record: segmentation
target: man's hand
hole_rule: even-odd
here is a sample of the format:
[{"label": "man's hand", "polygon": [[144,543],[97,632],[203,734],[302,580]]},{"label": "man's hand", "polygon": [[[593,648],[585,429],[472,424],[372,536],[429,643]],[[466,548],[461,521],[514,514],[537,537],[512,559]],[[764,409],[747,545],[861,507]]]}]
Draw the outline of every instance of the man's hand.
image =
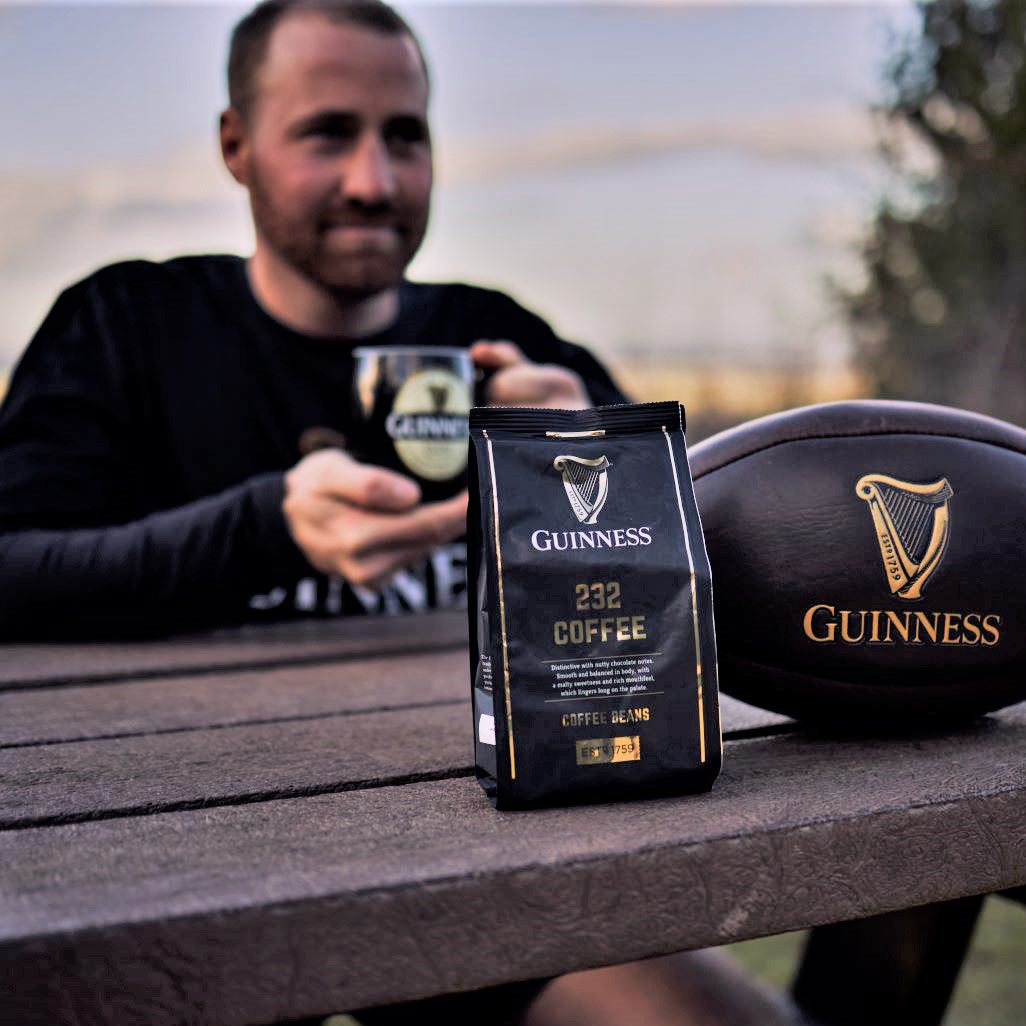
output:
[{"label": "man's hand", "polygon": [[487,383],[485,399],[488,403],[498,405],[569,409],[588,409],[592,404],[580,376],[567,368],[552,364],[536,364],[529,361],[514,343],[507,341],[479,341],[470,347],[470,354],[477,367],[495,372]]},{"label": "man's hand", "polygon": [[463,534],[466,527],[467,492],[442,502],[419,504],[420,490],[414,481],[390,470],[358,462],[338,449],[317,451],[305,457],[285,475],[286,496],[282,507],[291,535],[312,566],[327,574],[339,574],[352,584],[376,590],[384,586],[395,572]]}]

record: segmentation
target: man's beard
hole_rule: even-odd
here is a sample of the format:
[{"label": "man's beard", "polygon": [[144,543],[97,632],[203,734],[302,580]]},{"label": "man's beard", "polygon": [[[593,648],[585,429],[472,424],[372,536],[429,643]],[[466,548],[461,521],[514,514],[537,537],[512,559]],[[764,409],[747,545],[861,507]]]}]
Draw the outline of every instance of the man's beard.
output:
[{"label": "man's beard", "polygon": [[[419,247],[426,225],[411,231],[399,231],[395,248],[356,247],[346,251],[332,250],[327,230],[333,220],[344,219],[347,215],[310,212],[302,222],[284,215],[258,175],[253,175],[249,184],[251,210],[257,232],[282,260],[307,279],[345,303],[362,300],[398,285],[408,264]],[[354,211],[351,220],[359,224],[373,225],[379,222],[383,211]]]}]

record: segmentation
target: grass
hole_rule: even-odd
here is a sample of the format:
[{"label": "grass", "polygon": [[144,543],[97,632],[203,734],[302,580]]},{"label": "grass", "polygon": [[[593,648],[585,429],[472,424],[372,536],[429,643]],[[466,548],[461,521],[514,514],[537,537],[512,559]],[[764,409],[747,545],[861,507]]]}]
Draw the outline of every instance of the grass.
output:
[{"label": "grass", "polygon": [[[1021,968],[1026,962],[1026,906],[1000,898],[991,898],[986,901],[943,1026],[1022,1026],[1026,1019],[1026,977]],[[806,932],[795,932],[731,945],[727,948],[748,972],[777,988],[788,989],[806,938]],[[346,1015],[335,1015],[324,1021],[324,1026],[358,1026],[357,1021]]]},{"label": "grass", "polygon": [[867,395],[864,385],[854,372],[844,368],[829,370],[782,366],[731,366],[711,364],[703,366],[638,361],[611,366],[612,374],[629,396],[638,401],[678,400],[685,406],[688,445],[709,435],[738,423],[776,411],[811,404]]},{"label": "grass", "polygon": [[[1001,898],[991,898],[986,901],[945,1019],[943,1026],[1022,1026],[1026,1019],[1026,976],[1021,969],[1026,962],[1026,906]],[[728,949],[749,972],[776,987],[788,988],[807,934],[800,932],[734,944]]]},{"label": "grass", "polygon": [[643,401],[679,400],[688,408],[701,412],[711,410],[740,419],[794,406],[866,395],[865,386],[853,371],[843,368],[825,370],[781,365],[765,366],[708,364],[703,366],[642,361],[612,365],[612,373],[627,393]]},{"label": "grass", "polygon": [[786,990],[789,986],[794,973],[807,935],[806,931],[800,931],[728,945],[727,949],[748,972],[778,989]]},{"label": "grass", "polygon": [[1026,906],[1003,898],[990,898],[986,902],[972,942],[969,954],[960,976],[944,1026],[1021,1026],[1026,1019],[1026,976],[1021,969],[1026,963]]}]

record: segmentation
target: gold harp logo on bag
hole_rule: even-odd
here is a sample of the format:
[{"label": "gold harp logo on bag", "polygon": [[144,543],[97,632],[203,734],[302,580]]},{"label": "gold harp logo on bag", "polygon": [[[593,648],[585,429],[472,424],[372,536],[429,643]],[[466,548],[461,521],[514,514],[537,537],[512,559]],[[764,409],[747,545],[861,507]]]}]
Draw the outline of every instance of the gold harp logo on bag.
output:
[{"label": "gold harp logo on bag", "polygon": [[553,462],[553,468],[561,474],[564,487],[572,509],[581,524],[595,524],[608,496],[608,485],[607,472],[610,465],[605,455],[592,459],[587,459],[571,455],[556,456]]},{"label": "gold harp logo on bag", "polygon": [[954,493],[946,478],[927,484],[914,484],[880,474],[866,474],[857,481],[855,489],[857,496],[867,502],[871,513],[890,591],[896,597],[907,600],[919,600],[923,588],[941,561],[948,543],[950,527],[948,502]]}]

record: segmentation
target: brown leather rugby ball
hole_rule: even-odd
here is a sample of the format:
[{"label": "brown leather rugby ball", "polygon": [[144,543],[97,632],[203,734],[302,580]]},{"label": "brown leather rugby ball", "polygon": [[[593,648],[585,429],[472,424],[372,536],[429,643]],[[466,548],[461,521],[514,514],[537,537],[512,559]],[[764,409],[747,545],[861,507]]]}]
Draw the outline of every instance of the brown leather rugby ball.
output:
[{"label": "brown leather rugby ball", "polygon": [[970,717],[1026,698],[1026,431],[1001,421],[950,408],[906,402],[850,401],[795,409],[740,425],[695,445],[689,457],[712,569],[721,689],[760,707],[835,725],[860,724],[879,728]]}]

